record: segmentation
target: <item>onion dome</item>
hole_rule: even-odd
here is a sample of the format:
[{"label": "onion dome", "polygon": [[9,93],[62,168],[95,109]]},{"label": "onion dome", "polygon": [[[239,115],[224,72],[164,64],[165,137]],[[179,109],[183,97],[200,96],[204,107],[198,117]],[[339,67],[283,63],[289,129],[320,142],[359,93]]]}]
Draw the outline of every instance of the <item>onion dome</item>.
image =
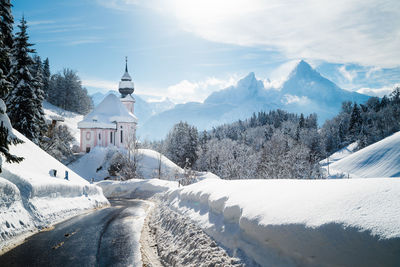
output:
[{"label": "onion dome", "polygon": [[126,63],[125,72],[122,77],[120,82],[119,83],[119,91],[121,94],[122,99],[128,95],[131,95],[134,91],[134,84],[132,81],[132,79],[128,72],[127,61],[127,56],[126,58]]}]

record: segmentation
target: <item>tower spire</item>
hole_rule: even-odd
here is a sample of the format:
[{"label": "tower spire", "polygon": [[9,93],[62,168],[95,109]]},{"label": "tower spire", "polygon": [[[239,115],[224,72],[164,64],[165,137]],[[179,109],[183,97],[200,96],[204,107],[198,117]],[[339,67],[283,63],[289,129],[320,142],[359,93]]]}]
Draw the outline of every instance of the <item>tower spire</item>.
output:
[{"label": "tower spire", "polygon": [[127,56],[125,57],[126,63],[125,72],[128,72],[127,61],[128,63],[128,57]]}]

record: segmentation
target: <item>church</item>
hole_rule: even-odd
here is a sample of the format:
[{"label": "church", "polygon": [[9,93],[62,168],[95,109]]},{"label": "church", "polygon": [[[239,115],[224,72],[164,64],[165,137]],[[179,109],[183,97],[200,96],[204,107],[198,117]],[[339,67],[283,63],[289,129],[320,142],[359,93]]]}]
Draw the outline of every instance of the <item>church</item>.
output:
[{"label": "church", "polygon": [[134,114],[134,110],[135,98],[131,95],[134,91],[134,84],[131,77],[128,72],[127,59],[126,61],[125,72],[122,77],[119,86],[120,98],[113,94],[107,95],[99,105],[95,107],[93,111],[86,115],[83,120],[78,123],[78,127],[80,130],[80,152],[88,152],[94,147],[99,146],[106,147],[110,145],[113,145],[120,148],[127,148],[127,145],[135,138],[137,123],[138,120]]}]

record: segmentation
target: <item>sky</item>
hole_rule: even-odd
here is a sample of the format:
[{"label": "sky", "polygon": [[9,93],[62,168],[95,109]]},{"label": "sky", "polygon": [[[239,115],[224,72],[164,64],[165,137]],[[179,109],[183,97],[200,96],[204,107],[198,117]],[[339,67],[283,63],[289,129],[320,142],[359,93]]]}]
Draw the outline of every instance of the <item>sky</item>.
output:
[{"label": "sky", "polygon": [[255,72],[257,78],[263,80],[266,86],[279,87],[299,60],[304,59],[321,73],[344,89],[379,96],[390,93],[400,83],[400,1],[370,0],[305,0],[301,1],[289,0],[71,0],[65,1],[43,0],[38,1],[21,0],[12,2],[14,17],[17,25],[23,14],[28,23],[28,33],[36,51],[43,58],[49,57],[52,74],[67,68],[75,69],[90,94],[115,90],[124,71],[125,57],[128,56],[128,69],[135,83],[135,92],[149,100],[159,100],[167,97],[175,103],[184,103],[190,101],[202,101],[211,93],[234,84],[249,72]]}]

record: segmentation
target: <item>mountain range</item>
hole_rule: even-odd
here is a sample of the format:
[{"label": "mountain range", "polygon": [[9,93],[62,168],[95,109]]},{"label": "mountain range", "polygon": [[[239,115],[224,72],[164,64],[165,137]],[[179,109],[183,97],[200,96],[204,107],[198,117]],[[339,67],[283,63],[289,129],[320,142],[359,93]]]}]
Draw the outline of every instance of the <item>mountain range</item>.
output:
[{"label": "mountain range", "polygon": [[[164,138],[173,125],[180,121],[184,121],[196,126],[199,130],[210,129],[215,126],[243,119],[249,118],[254,112],[274,110],[279,108],[290,112],[307,114],[316,113],[320,124],[336,115],[340,111],[342,101],[349,101],[362,103],[368,100],[369,96],[339,88],[335,83],[322,76],[305,61],[300,61],[280,88],[266,88],[262,80],[257,80],[253,71],[243,78],[235,85],[213,93],[207,97],[203,103],[197,102],[173,105],[171,101],[150,103],[136,95],[135,113],[139,119],[138,136],[142,139],[155,140]],[[94,101],[98,96],[93,96]],[[118,94],[115,90],[111,92]]]}]

